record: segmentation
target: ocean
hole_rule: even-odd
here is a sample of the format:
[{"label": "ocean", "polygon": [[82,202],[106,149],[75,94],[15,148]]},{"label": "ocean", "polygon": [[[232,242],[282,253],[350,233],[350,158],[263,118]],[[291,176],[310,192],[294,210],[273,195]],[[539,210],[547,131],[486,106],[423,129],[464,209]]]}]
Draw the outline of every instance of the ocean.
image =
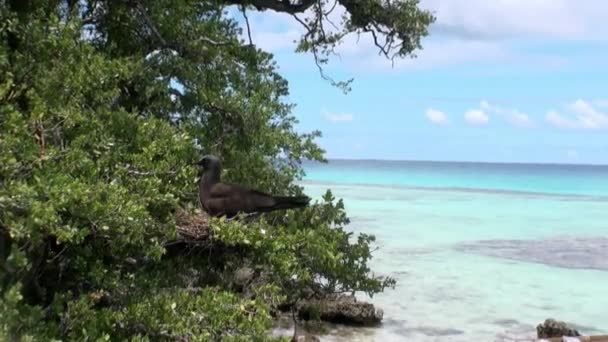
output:
[{"label": "ocean", "polygon": [[318,199],[329,188],[337,198],[343,198],[351,223],[347,228],[355,232],[367,232],[376,235],[378,249],[371,264],[374,272],[396,278],[397,286],[371,298],[359,293],[358,298],[371,301],[384,311],[383,325],[377,328],[347,328],[335,325],[323,341],[521,341],[535,338],[536,325],[551,317],[571,323],[585,334],[608,333],[608,166],[551,165],[428,162],[331,160],[328,164],[305,163],[306,176],[301,183],[309,196]]}]

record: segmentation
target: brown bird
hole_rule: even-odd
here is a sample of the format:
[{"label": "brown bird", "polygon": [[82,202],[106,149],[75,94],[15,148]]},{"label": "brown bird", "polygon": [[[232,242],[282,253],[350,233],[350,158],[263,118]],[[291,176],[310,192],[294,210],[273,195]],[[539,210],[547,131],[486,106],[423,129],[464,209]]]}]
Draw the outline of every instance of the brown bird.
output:
[{"label": "brown bird", "polygon": [[283,209],[301,208],[308,205],[310,198],[303,196],[275,196],[244,187],[240,185],[221,182],[221,163],[219,159],[212,155],[206,155],[197,163],[203,170],[199,183],[199,197],[203,210],[211,216],[215,217],[224,216],[231,218],[240,213],[249,214],[267,212]]}]

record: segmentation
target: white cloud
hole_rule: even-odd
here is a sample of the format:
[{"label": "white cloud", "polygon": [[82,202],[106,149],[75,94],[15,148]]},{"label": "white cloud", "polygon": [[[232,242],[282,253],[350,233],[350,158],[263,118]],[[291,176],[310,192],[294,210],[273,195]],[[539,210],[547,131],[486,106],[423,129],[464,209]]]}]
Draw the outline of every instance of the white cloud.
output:
[{"label": "white cloud", "polygon": [[331,122],[336,123],[343,123],[350,122],[354,120],[354,116],[352,114],[348,113],[334,113],[329,111],[325,109],[322,109],[321,112],[325,119]]},{"label": "white cloud", "polygon": [[599,107],[608,107],[608,99],[600,99],[593,101],[594,104]]},{"label": "white cloud", "polygon": [[601,129],[608,128],[608,114],[600,111],[597,109],[589,102],[580,99],[566,106],[566,109],[570,114],[564,115],[554,110],[550,111],[546,114],[545,119],[548,123],[558,128],[573,129]]},{"label": "white cloud", "polygon": [[[567,58],[556,55],[549,55],[537,52],[517,52],[503,42],[493,38],[532,38],[536,35],[544,37],[548,36],[566,39],[582,37],[588,32],[597,32],[597,28],[591,31],[585,25],[592,22],[604,27],[603,31],[608,37],[608,21],[603,20],[608,14],[605,10],[603,15],[597,15],[604,9],[608,10],[608,2],[593,0],[587,0],[581,3],[569,0],[498,0],[494,1],[478,0],[457,1],[449,0],[423,0],[421,6],[436,12],[437,22],[431,27],[431,35],[423,40],[423,49],[415,51],[417,58],[396,59],[394,65],[386,58],[378,55],[378,50],[369,34],[347,36],[337,50],[342,58],[333,57],[330,61],[340,64],[358,72],[368,72],[431,69],[456,65],[490,62],[514,63],[544,67],[567,64]],[[273,11],[258,12],[248,11],[253,42],[260,48],[275,53],[283,52],[292,53],[295,48],[294,40],[298,40],[304,33],[302,26],[291,16]],[[344,9],[339,5],[331,15],[334,23],[340,24]],[[242,21],[242,14],[237,10],[233,10],[228,14]],[[247,40],[246,28],[243,24],[243,38]],[[328,22],[325,30],[335,30]],[[311,63],[310,59],[306,59],[305,63]],[[599,33],[597,37],[605,37]]]},{"label": "white cloud", "polygon": [[534,127],[535,125],[533,121],[527,114],[523,113],[516,109],[500,107],[500,106],[490,104],[490,103],[484,100],[480,104],[481,109],[498,115],[504,118],[513,125],[515,126],[527,128]]},{"label": "white cloud", "polygon": [[545,119],[548,123],[556,127],[563,128],[575,128],[575,123],[568,120],[564,118],[557,112],[553,110],[551,110],[546,114]]},{"label": "white cloud", "polygon": [[488,123],[489,122],[489,118],[484,111],[483,111],[479,109],[473,109],[468,111],[467,111],[464,116],[466,121],[471,124],[474,125],[484,125]]},{"label": "white cloud", "polygon": [[533,121],[530,118],[527,114],[522,113],[515,111],[510,115],[509,120],[512,124],[521,127],[533,127],[534,125]]},{"label": "white cloud", "polygon": [[504,47],[499,44],[492,42],[457,40],[443,40],[425,39],[422,50],[416,52],[417,58],[394,59],[394,64],[384,56],[380,56],[370,37],[362,36],[357,44],[357,36],[348,36],[339,52],[342,57],[343,64],[358,71],[369,72],[387,71],[392,73],[396,71],[409,70],[427,70],[458,65],[480,63],[488,61],[505,61],[515,59]]},{"label": "white cloud", "polygon": [[546,38],[563,39],[606,39],[605,35],[608,31],[608,22],[603,19],[608,13],[608,3],[604,0],[587,0],[583,1],[561,0],[498,0],[494,1],[478,0],[455,1],[451,0],[422,0],[421,6],[434,12],[437,18],[436,22],[431,26],[431,35],[436,34],[472,39]]},{"label": "white cloud", "polygon": [[599,128],[608,127],[608,114],[600,112],[591,104],[585,101],[579,99],[569,106],[571,110],[575,115],[577,119],[584,127],[591,128]]},{"label": "white cloud", "polygon": [[[508,38],[551,38],[567,40],[608,39],[608,23],[605,19],[608,14],[608,3],[604,0],[587,0],[583,1],[563,0],[468,0],[464,1],[444,0],[421,0],[420,7],[432,11],[438,19],[431,27],[431,37],[443,37],[477,42]],[[262,48],[271,48],[275,50],[288,47],[293,50],[293,40],[299,38],[304,31],[303,27],[290,15],[273,11],[256,12],[250,10],[248,14],[254,42]],[[341,6],[337,6],[330,16],[333,22],[339,24],[346,10]],[[242,15],[236,7],[229,7],[228,16],[242,20]],[[353,44],[349,41],[344,52],[352,48]],[[334,31],[332,25],[328,23],[325,30]],[[357,38],[354,34],[349,37],[356,43]],[[310,11],[300,17],[310,16],[312,12]],[[243,24],[243,36],[246,37],[246,29]],[[373,48],[373,53],[377,53],[377,49]]]},{"label": "white cloud", "polygon": [[449,121],[445,113],[441,111],[430,108],[426,110],[425,114],[428,120],[429,120],[433,123],[439,125],[445,125],[449,123]]}]

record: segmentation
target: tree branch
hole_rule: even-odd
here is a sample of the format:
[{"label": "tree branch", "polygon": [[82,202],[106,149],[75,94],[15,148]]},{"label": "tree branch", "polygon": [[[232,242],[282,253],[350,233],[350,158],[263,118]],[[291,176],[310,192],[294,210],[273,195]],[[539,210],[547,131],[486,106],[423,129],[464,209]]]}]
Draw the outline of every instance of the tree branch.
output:
[{"label": "tree branch", "polygon": [[[178,43],[174,42],[167,42],[160,33],[160,32],[148,14],[144,6],[139,1],[135,1],[135,9],[139,12],[145,23],[152,32],[158,41],[161,43],[162,47],[172,49],[182,54],[186,49]],[[219,42],[208,37],[203,36],[198,38],[198,40],[202,41],[214,46],[220,46],[229,44],[229,42]]]},{"label": "tree branch", "polygon": [[126,167],[127,173],[132,176],[139,177],[146,177],[150,176],[167,175],[172,176],[176,174],[177,174],[178,170],[172,170],[164,172],[144,171],[142,171],[135,169],[131,166],[127,164]]},{"label": "tree branch", "polygon": [[251,30],[249,20],[246,11],[246,6],[242,4],[241,9],[242,13],[246,23],[248,37],[250,46],[253,46],[253,43],[251,34]]},{"label": "tree branch", "polygon": [[292,14],[305,12],[308,9],[315,3],[319,0],[297,0],[293,4],[291,0],[227,0],[226,2],[230,4],[241,5],[252,5],[259,11],[270,9],[278,12],[282,12]]},{"label": "tree branch", "polygon": [[[346,93],[350,90],[350,83],[352,83],[352,79],[345,81],[336,81],[325,73],[323,69],[322,65],[327,61],[319,57],[319,48],[317,44],[321,42],[326,42],[326,38],[324,30],[322,32],[322,36],[314,40],[314,35],[319,23],[317,22],[313,24],[317,27],[312,27],[308,25],[305,21],[299,18],[295,13],[291,15],[306,29],[306,33],[303,39],[310,43],[310,51],[312,52],[315,64],[319,71],[320,75],[324,80],[329,81],[333,85],[339,87],[342,91]],[[322,17],[318,20],[322,21]]]}]

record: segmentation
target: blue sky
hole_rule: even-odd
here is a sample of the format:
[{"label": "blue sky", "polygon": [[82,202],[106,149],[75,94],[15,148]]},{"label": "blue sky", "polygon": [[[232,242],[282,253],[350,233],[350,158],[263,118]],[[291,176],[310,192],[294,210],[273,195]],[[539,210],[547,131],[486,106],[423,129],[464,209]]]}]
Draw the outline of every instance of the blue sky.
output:
[{"label": "blue sky", "polygon": [[325,134],[319,141],[329,158],[358,158],[385,159],[608,164],[608,19],[608,0],[461,0],[423,0],[420,6],[433,10],[438,18],[416,59],[399,60],[394,66],[379,56],[367,38],[349,37],[340,49],[341,59],[334,58],[326,72],[338,79],[354,78],[353,90],[345,95],[320,77],[311,55],[295,54],[293,40],[298,38],[302,30],[292,18],[271,11],[249,14],[254,44],[274,53],[282,73],[290,82],[290,101],[297,104],[294,114],[300,119],[299,131],[319,129]]}]

